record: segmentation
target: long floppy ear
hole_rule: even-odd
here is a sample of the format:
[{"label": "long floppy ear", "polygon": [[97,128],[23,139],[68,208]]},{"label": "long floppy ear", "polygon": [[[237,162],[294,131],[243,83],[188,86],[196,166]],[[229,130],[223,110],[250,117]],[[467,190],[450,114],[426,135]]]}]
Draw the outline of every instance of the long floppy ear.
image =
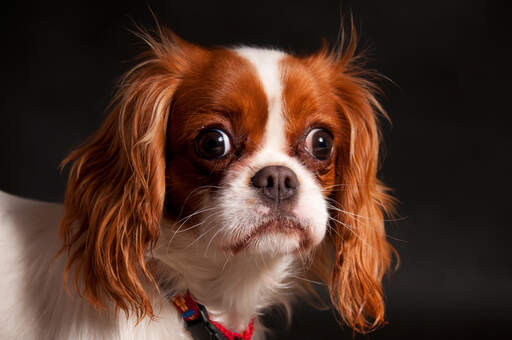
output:
[{"label": "long floppy ear", "polygon": [[72,161],[65,197],[65,214],[60,226],[60,234],[63,240],[61,252],[65,251],[69,254],[66,270],[66,279],[70,271],[74,272],[75,288],[82,294],[98,309],[105,307],[108,300],[114,301],[116,306],[128,314],[133,311],[139,320],[146,316],[153,317],[153,310],[144,287],[154,280],[145,262],[145,255],[154,245],[159,235],[159,224],[163,208],[165,192],[165,153],[166,127],[171,100],[182,76],[189,64],[187,49],[193,46],[180,40],[171,33],[160,30],[155,38],[145,33],[139,34],[151,48],[143,54],[139,63],[125,75],[111,105],[112,110],[100,129],[87,143],[74,151],[63,161],[62,166]]},{"label": "long floppy ear", "polygon": [[[332,228],[329,238],[335,248],[335,262],[323,260],[323,274],[318,274],[328,281],[332,303],[338,310],[342,319],[356,331],[364,333],[376,328],[384,322],[384,306],[381,282],[383,275],[389,267],[394,250],[386,240],[384,225],[384,213],[389,213],[392,208],[393,199],[386,193],[387,189],[377,179],[380,133],[378,123],[378,115],[384,113],[375,96],[376,88],[369,79],[370,74],[364,71],[360,64],[360,58],[356,53],[356,34],[353,26],[349,40],[342,40],[342,46],[339,51],[330,52],[325,47],[315,58],[329,65],[329,75],[342,124],[341,144],[338,146],[336,171],[337,185],[331,196],[337,206],[332,209]],[[325,264],[330,262],[330,269],[326,276]]]}]

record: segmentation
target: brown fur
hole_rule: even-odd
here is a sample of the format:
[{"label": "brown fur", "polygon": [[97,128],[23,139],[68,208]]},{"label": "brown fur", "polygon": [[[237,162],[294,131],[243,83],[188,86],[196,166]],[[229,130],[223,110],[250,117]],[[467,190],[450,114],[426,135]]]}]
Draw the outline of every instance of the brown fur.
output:
[{"label": "brown fur", "polygon": [[337,52],[329,52],[325,47],[317,54],[305,59],[308,66],[327,77],[335,95],[338,114],[342,122],[339,136],[343,139],[338,146],[336,164],[336,186],[331,193],[335,208],[332,212],[334,222],[328,239],[334,246],[334,261],[332,261],[332,250],[319,252],[320,259],[316,262],[316,274],[328,283],[332,302],[339,312],[343,320],[355,330],[364,333],[384,324],[384,301],[381,283],[384,273],[388,270],[394,250],[386,240],[383,215],[392,211],[393,199],[387,193],[387,188],[381,184],[377,178],[380,132],[378,124],[378,114],[386,116],[375,96],[377,89],[369,79],[371,74],[364,71],[360,64],[361,58],[356,53],[357,36],[353,32],[351,37],[346,41],[342,39],[342,48]]},{"label": "brown fur", "polygon": [[70,154],[62,163],[73,162],[68,181],[65,199],[66,213],[61,223],[60,232],[64,242],[62,250],[69,252],[67,273],[74,267],[75,287],[97,308],[105,307],[106,300],[113,300],[116,306],[127,313],[134,310],[139,320],[147,315],[153,318],[153,310],[143,285],[144,281],[155,282],[145,262],[145,254],[158,239],[165,194],[165,154],[166,126],[170,104],[176,87],[189,66],[190,60],[198,51],[187,44],[177,44],[174,36],[161,33],[161,42],[146,35],[142,36],[152,49],[143,56],[143,60],[125,75],[112,105],[112,111],[100,129],[87,143]]},{"label": "brown fur", "polygon": [[[155,282],[146,262],[145,254],[152,249],[159,236],[159,223],[165,210],[172,215],[178,213],[172,210],[203,180],[215,180],[215,172],[220,176],[224,167],[209,168],[199,160],[189,160],[182,147],[193,132],[212,119],[227,130],[233,129],[244,138],[238,141],[248,153],[257,149],[266,121],[266,104],[259,83],[253,81],[250,74],[243,72],[250,67],[232,52],[220,49],[205,50],[182,41],[170,33],[159,31],[157,38],[142,34],[150,49],[136,66],[126,74],[115,97],[110,114],[97,134],[84,145],[70,154],[63,163],[73,162],[67,188],[65,201],[66,213],[62,221],[60,232],[64,242],[62,250],[69,253],[67,272],[73,272],[76,288],[97,308],[105,307],[107,301],[113,301],[116,307],[128,313],[133,311],[140,320],[146,316],[153,317],[153,310],[146,290],[147,282]],[[392,248],[386,241],[382,214],[391,208],[391,198],[386,193],[386,189],[377,179],[379,141],[378,114],[384,112],[375,97],[375,88],[357,62],[355,34],[345,42],[339,52],[330,52],[325,48],[310,57],[288,57],[284,64],[284,93],[289,141],[293,141],[290,152],[300,157],[324,187],[326,198],[334,200],[332,214],[334,223],[322,250],[317,253],[314,273],[328,282],[332,301],[345,322],[357,331],[364,332],[373,329],[384,322],[384,307],[381,280],[390,263]],[[293,145],[312,120],[333,131],[336,150],[330,162],[318,163],[301,154],[302,150]],[[216,78],[225,76],[232,77],[235,88],[216,91]]]}]

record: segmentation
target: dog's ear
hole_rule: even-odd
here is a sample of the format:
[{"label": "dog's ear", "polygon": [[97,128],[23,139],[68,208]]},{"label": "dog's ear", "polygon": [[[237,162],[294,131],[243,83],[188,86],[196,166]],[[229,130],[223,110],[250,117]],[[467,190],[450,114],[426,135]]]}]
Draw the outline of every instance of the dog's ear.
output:
[{"label": "dog's ear", "polygon": [[329,283],[331,299],[343,320],[355,330],[364,333],[384,323],[384,306],[381,282],[383,275],[389,267],[394,250],[386,240],[383,215],[392,211],[393,199],[386,193],[387,189],[377,179],[380,137],[378,117],[383,111],[375,96],[376,88],[370,80],[371,74],[363,70],[361,63],[361,57],[356,54],[356,34],[352,26],[351,34],[337,51],[331,52],[325,45],[320,52],[312,57],[310,62],[314,67],[323,68],[323,72],[329,79],[341,122],[342,130],[336,154],[336,185],[331,195],[334,206],[331,211],[331,228],[328,238],[334,249],[334,264],[332,260],[333,250],[320,252],[321,256],[330,256],[329,261],[324,257],[319,259],[320,264],[316,273]]},{"label": "dog's ear", "polygon": [[114,301],[115,305],[127,313],[134,312],[139,320],[145,316],[153,317],[153,311],[145,286],[155,283],[144,258],[158,239],[165,194],[165,158],[166,126],[173,95],[183,75],[191,65],[193,56],[201,49],[183,41],[170,32],[159,30],[155,36],[141,32],[140,36],[151,48],[142,55],[139,63],[126,73],[111,105],[111,111],[99,131],[84,145],[75,150],[63,161],[63,165],[72,161],[65,197],[65,214],[60,226],[60,234],[63,240],[62,250],[69,254],[65,277],[72,271],[77,289],[97,308],[105,307],[108,300]]}]

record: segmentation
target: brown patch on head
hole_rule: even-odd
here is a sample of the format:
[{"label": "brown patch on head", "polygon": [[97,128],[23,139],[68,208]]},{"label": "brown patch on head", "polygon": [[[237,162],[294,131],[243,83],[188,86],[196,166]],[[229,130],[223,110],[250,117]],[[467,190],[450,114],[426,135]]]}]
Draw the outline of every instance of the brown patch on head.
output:
[{"label": "brown patch on head", "polygon": [[[336,109],[335,97],[328,77],[318,69],[312,66],[308,60],[290,56],[283,59],[281,66],[283,74],[282,78],[283,84],[283,108],[286,124],[286,135],[294,156],[298,157],[301,161],[316,177],[319,182],[324,188],[324,195],[328,197],[335,182],[335,167],[336,151],[343,140],[341,122]],[[314,158],[305,148],[306,135],[314,128],[320,128],[328,130],[334,138],[334,152],[329,160],[321,161]]]},{"label": "brown patch on head", "polygon": [[[318,121],[323,121],[332,132],[334,138],[335,152],[325,173],[317,176],[323,185],[337,185],[330,193],[330,203],[336,207],[330,211],[333,221],[327,240],[331,244],[317,252],[313,273],[329,283],[332,304],[338,309],[343,320],[355,330],[364,333],[384,323],[384,306],[381,280],[390,263],[392,249],[385,237],[383,214],[391,208],[392,200],[377,177],[379,142],[378,116],[382,109],[375,96],[376,87],[369,79],[371,73],[366,72],[360,63],[361,57],[355,53],[357,38],[353,35],[335,52],[331,52],[325,47],[313,56],[289,60],[285,81],[286,100],[289,118],[297,125],[289,131],[290,140],[296,139],[302,129]],[[321,171],[314,164],[307,166],[314,171]]]},{"label": "brown patch on head", "polygon": [[[267,118],[267,99],[258,77],[252,65],[233,51],[220,48],[206,51],[184,76],[177,90],[172,104],[168,127],[167,169],[166,173],[168,180],[167,186],[170,193],[167,198],[168,213],[175,215],[181,211],[184,200],[193,190],[203,185],[218,185],[226,170],[253,153],[261,142]],[[205,160],[196,155],[194,142],[199,133],[209,128],[219,128],[228,134],[233,149],[231,153],[220,159],[214,160]],[[192,196],[187,204],[191,209],[198,208]],[[190,208],[185,207],[184,214]],[[196,195],[196,199],[202,196]]]},{"label": "brown patch on head", "polygon": [[168,32],[159,29],[157,37],[144,33],[140,34],[149,47],[148,51],[141,56],[139,63],[126,73],[113,100],[110,113],[97,133],[64,160],[63,165],[72,162],[65,198],[65,214],[61,222],[60,229],[63,245],[60,251],[68,254],[65,276],[73,275],[76,290],[98,309],[104,308],[114,302],[115,307],[129,314],[133,312],[139,321],[145,316],[153,317],[153,309],[145,287],[158,288],[146,261],[147,254],[156,243],[159,235],[166,188],[165,161],[166,126],[170,104],[181,76],[190,66],[189,61],[201,53],[201,49],[185,42]]},{"label": "brown patch on head", "polygon": [[[124,76],[111,106],[111,112],[98,132],[86,143],[70,154],[63,163],[72,162],[65,198],[65,214],[59,227],[63,243],[61,252],[68,252],[66,276],[72,275],[77,290],[94,306],[99,309],[108,306],[110,302],[128,314],[134,313],[138,319],[154,316],[148,293],[157,293],[158,288],[146,260],[158,240],[162,215],[171,206],[180,209],[188,193],[204,184],[215,185],[223,170],[253,150],[260,141],[267,115],[266,99],[252,67],[241,58],[224,49],[207,50],[183,41],[170,32],[158,28],[156,36],[141,32],[141,37],[148,45],[148,51],[142,54],[138,63]],[[233,144],[237,151],[227,159],[209,163],[196,157],[193,147],[193,141],[199,130],[212,124],[225,129],[233,138]]]},{"label": "brown patch on head", "polygon": [[[85,144],[69,155],[65,162],[73,162],[66,191],[64,216],[60,228],[64,251],[68,253],[66,275],[73,274],[77,289],[97,308],[107,306],[109,302],[128,313],[133,312],[140,319],[154,315],[146,287],[150,281],[158,288],[146,261],[159,236],[162,211],[177,215],[190,193],[201,186],[218,184],[224,173],[253,153],[261,142],[267,119],[267,99],[254,69],[247,61],[226,49],[208,50],[186,43],[173,35],[158,29],[158,37],[142,34],[149,47],[141,62],[126,74],[115,97],[111,112],[100,130]],[[294,157],[298,157],[315,175],[338,209],[331,214],[339,223],[331,225],[333,231],[327,236],[335,252],[319,252],[315,262],[315,274],[328,282],[332,301],[345,321],[356,330],[364,332],[384,323],[384,308],[381,280],[390,263],[392,249],[385,239],[383,212],[390,209],[392,201],[377,178],[379,132],[377,115],[381,108],[374,94],[375,88],[357,61],[355,38],[351,38],[340,53],[330,53],[325,49],[307,58],[286,57],[282,64],[283,95],[286,133]],[[208,160],[199,158],[194,149],[194,141],[200,130],[209,127],[221,128],[232,138],[233,152],[222,159]],[[334,138],[335,151],[330,159],[322,162],[312,159],[303,148],[305,134],[314,127],[327,128]],[[195,209],[194,196],[185,208]],[[334,183],[341,186],[334,191],[330,186]]]}]

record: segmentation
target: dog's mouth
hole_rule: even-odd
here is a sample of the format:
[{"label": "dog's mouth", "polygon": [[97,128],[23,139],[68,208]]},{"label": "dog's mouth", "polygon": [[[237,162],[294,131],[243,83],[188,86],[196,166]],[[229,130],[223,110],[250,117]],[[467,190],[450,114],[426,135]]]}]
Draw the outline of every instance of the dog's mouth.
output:
[{"label": "dog's mouth", "polygon": [[248,234],[241,239],[237,241],[228,248],[234,254],[238,253],[249,246],[255,240],[262,237],[271,235],[275,237],[294,239],[298,240],[298,249],[307,248],[311,242],[309,234],[306,229],[305,226],[300,223],[296,219],[288,217],[275,217],[260,224],[256,227]]}]

